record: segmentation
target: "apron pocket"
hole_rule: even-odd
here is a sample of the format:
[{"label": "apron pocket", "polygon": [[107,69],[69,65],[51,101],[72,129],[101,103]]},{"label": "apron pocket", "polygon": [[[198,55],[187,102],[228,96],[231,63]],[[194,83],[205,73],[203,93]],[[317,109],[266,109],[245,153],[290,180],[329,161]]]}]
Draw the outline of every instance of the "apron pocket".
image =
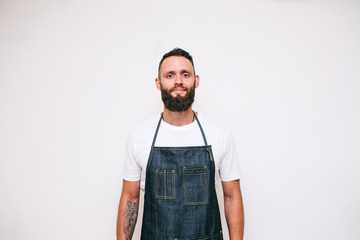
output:
[{"label": "apron pocket", "polygon": [[155,198],[164,199],[175,199],[175,170],[156,170],[155,173],[155,180],[156,184],[155,193]]},{"label": "apron pocket", "polygon": [[208,170],[206,165],[201,167],[183,167],[183,177],[184,197],[185,205],[199,205],[208,204]]}]

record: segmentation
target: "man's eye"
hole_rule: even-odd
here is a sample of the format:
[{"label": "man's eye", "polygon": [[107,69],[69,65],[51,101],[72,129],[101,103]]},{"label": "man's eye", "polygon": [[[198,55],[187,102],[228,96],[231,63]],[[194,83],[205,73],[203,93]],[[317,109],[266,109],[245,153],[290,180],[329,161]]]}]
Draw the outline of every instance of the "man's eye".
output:
[{"label": "man's eye", "polygon": [[184,77],[186,78],[190,76],[189,75],[188,73],[184,73],[183,76]]},{"label": "man's eye", "polygon": [[173,74],[167,74],[166,77],[168,78],[172,78],[173,76]]}]

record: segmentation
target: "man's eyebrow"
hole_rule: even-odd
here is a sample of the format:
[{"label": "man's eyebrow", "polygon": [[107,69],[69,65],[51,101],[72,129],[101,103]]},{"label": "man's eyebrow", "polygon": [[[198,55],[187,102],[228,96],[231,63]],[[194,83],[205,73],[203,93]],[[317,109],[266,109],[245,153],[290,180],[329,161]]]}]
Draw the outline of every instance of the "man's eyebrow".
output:
[{"label": "man's eyebrow", "polygon": [[182,71],[181,69],[181,73],[186,73],[184,72],[189,73],[191,74],[191,71],[187,69],[183,69]]},{"label": "man's eyebrow", "polygon": [[170,70],[172,71],[168,71],[163,74],[165,75],[170,74],[174,74],[174,71]]},{"label": "man's eyebrow", "polygon": [[[192,74],[192,71],[188,69],[184,69],[180,70],[180,72],[181,74],[186,73]],[[173,70],[171,70],[166,72],[162,75],[172,74],[175,74],[175,71]]]}]

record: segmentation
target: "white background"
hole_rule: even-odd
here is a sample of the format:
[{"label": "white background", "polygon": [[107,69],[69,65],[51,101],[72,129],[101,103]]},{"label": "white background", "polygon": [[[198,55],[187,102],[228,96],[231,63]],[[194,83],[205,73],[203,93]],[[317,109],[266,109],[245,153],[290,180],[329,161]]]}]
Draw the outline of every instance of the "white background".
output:
[{"label": "white background", "polygon": [[[154,84],[158,63],[164,53],[175,47],[182,47],[193,55],[197,72],[201,78],[193,109],[211,116],[231,129],[236,139],[241,162],[243,177],[241,181],[246,216],[245,240],[360,240],[360,75],[360,2],[347,0],[330,1],[304,0],[240,0],[236,1],[188,0],[123,1],[119,0],[52,0],[0,0],[0,239],[5,240],[92,240],[115,239],[117,209],[121,191],[125,141],[130,129],[140,122],[162,110],[160,95]],[[138,228],[133,239],[139,239]]]}]

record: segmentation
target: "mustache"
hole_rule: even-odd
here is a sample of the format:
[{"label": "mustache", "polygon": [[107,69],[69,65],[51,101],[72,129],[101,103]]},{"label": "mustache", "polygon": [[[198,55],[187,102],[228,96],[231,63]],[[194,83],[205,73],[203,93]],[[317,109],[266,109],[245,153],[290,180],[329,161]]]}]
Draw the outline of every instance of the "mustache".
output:
[{"label": "mustache", "polygon": [[187,88],[182,85],[177,85],[175,86],[168,91],[171,92],[172,92],[176,89],[180,88],[185,91],[188,91],[188,88]]}]

